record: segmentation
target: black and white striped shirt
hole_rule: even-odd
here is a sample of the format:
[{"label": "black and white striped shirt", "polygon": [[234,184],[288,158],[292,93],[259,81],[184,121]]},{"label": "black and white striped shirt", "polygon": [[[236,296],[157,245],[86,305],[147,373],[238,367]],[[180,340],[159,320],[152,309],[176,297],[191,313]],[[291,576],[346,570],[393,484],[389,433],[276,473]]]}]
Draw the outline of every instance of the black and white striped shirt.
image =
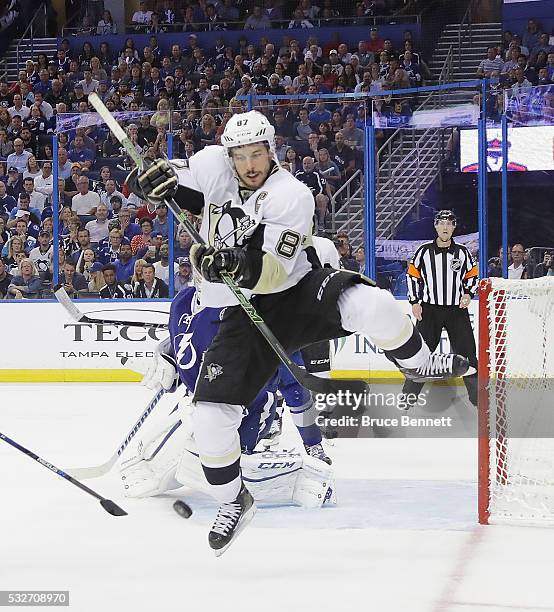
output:
[{"label": "black and white striped shirt", "polygon": [[464,246],[456,243],[452,240],[451,245],[447,248],[437,246],[436,241],[429,242],[420,246],[409,263],[407,272],[408,288],[408,295],[410,303],[424,303],[443,306],[458,306],[463,295],[467,293],[472,297],[475,293],[478,282],[478,270],[468,249]]}]

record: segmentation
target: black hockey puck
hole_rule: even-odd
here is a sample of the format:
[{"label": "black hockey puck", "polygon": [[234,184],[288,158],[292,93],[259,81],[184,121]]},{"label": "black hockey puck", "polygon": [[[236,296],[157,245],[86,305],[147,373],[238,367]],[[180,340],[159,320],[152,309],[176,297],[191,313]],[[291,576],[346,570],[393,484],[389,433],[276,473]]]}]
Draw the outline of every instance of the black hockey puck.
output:
[{"label": "black hockey puck", "polygon": [[173,507],[176,512],[182,517],[186,519],[190,518],[192,514],[192,510],[183,500],[178,500],[173,503]]}]

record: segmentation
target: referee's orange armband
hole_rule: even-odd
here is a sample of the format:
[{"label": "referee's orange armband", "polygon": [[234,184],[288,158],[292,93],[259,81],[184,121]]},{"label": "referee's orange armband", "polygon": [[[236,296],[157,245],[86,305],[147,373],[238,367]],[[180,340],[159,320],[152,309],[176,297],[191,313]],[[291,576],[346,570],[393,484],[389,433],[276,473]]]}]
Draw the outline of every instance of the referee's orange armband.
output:
[{"label": "referee's orange armband", "polygon": [[421,275],[418,269],[411,262],[408,264],[407,273],[408,275],[418,279],[421,279]]},{"label": "referee's orange armband", "polygon": [[468,280],[469,279],[477,276],[478,274],[478,269],[476,265],[474,265],[464,276],[464,280]]}]

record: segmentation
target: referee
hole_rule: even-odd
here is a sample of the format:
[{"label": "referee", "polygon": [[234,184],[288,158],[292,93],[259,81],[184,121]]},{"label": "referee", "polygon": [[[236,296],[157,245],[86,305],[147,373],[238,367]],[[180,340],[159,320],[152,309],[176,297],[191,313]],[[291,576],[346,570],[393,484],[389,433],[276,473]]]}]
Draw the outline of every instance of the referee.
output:
[{"label": "referee", "polygon": [[[468,311],[468,306],[477,289],[478,271],[470,253],[466,247],[455,242],[452,238],[456,225],[456,217],[449,209],[437,212],[434,221],[437,237],[434,241],[423,244],[417,250],[407,269],[408,294],[413,314],[417,321],[416,326],[432,352],[436,349],[439,343],[443,327],[447,331],[453,352],[468,358],[470,366],[477,368],[476,346]],[[470,402],[477,407],[477,373],[464,377]],[[419,394],[424,384],[408,380],[404,384],[403,393]]]}]

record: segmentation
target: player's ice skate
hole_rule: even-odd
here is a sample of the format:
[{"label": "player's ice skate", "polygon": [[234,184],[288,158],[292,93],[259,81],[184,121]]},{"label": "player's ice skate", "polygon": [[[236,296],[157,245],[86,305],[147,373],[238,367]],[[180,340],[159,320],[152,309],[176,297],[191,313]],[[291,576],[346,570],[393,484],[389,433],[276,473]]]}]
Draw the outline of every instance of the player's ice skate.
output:
[{"label": "player's ice skate", "polygon": [[252,496],[248,490],[243,485],[235,501],[224,503],[220,506],[217,516],[208,537],[210,547],[215,550],[215,556],[220,556],[225,552],[240,533],[252,519],[257,509]]},{"label": "player's ice skate", "polygon": [[310,445],[305,444],[304,447],[308,455],[312,457],[321,460],[329,465],[333,464],[331,458],[326,454],[324,449],[321,443]]},{"label": "player's ice skate", "polygon": [[407,378],[419,382],[463,376],[474,373],[475,370],[469,366],[469,361],[464,357],[454,354],[431,353],[425,364],[416,369],[399,368]]}]

